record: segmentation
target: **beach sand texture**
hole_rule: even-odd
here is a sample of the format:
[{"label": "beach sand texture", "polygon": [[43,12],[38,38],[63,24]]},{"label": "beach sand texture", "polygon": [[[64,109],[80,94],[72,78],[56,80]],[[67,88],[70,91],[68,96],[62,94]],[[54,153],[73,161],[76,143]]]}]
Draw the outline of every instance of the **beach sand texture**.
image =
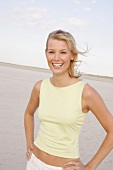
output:
[{"label": "beach sand texture", "polygon": [[[25,154],[26,150],[25,142],[24,125],[23,120],[24,122],[24,112],[26,108],[32,89],[34,85],[38,80],[46,78],[51,76],[51,73],[45,71],[40,69],[39,70],[33,69],[24,69],[23,67],[19,67],[1,63],[0,66],[0,170],[25,170],[26,164]],[[91,159],[98,149],[106,134],[104,130],[91,112],[89,112],[82,130],[80,137],[80,149],[81,159],[83,163],[87,163]],[[95,76],[83,76],[83,80],[87,82],[97,90],[101,95],[110,111],[113,113],[113,79],[97,77]],[[113,170],[113,149],[110,153],[101,164],[96,170]],[[37,125],[37,117],[38,111],[36,111],[35,118],[35,137],[39,127],[39,121]]]}]

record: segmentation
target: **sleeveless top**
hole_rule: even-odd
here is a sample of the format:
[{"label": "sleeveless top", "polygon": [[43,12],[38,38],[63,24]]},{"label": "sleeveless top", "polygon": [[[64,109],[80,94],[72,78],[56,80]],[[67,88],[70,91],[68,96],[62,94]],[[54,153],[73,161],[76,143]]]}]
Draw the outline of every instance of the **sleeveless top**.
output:
[{"label": "sleeveless top", "polygon": [[38,111],[38,117],[40,122],[40,126],[37,137],[34,142],[35,145],[40,149],[52,155],[67,158],[78,158],[80,157],[79,152],[79,135],[87,114],[82,112],[82,92],[84,87],[86,83],[82,81],[80,81],[72,85],[65,87],[56,87],[51,84],[50,79],[44,79],[41,84],[40,91],[40,101]]}]

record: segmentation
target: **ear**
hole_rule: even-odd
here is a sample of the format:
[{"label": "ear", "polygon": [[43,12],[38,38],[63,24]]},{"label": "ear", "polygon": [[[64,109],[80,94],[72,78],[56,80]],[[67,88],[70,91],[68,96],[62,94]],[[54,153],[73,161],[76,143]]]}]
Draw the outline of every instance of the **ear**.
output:
[{"label": "ear", "polygon": [[71,61],[75,60],[74,59],[73,55],[72,57],[71,55]]}]

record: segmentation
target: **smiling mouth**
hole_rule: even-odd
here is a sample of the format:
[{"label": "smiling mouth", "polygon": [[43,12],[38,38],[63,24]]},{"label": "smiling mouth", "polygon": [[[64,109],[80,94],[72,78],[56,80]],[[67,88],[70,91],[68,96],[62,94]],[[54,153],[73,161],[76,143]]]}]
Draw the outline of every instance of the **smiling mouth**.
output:
[{"label": "smiling mouth", "polygon": [[60,67],[64,64],[58,63],[52,63],[53,66],[58,67]]}]

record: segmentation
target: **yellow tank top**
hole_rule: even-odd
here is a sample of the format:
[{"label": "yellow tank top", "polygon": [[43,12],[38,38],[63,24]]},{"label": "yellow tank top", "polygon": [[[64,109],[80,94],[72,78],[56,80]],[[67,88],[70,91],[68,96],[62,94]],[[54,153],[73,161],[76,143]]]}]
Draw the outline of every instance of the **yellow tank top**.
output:
[{"label": "yellow tank top", "polygon": [[82,104],[81,106],[82,98],[82,93],[84,86],[86,83],[82,81],[80,81],[72,85],[65,87],[56,87],[51,84],[50,79],[45,79],[44,81],[43,79],[40,89],[40,102],[38,110],[38,116],[40,123],[40,128],[38,132],[37,138],[35,139],[34,144],[40,149],[52,155],[53,155],[66,158],[78,158],[80,157],[79,152],[79,135],[87,114],[82,112]]}]

